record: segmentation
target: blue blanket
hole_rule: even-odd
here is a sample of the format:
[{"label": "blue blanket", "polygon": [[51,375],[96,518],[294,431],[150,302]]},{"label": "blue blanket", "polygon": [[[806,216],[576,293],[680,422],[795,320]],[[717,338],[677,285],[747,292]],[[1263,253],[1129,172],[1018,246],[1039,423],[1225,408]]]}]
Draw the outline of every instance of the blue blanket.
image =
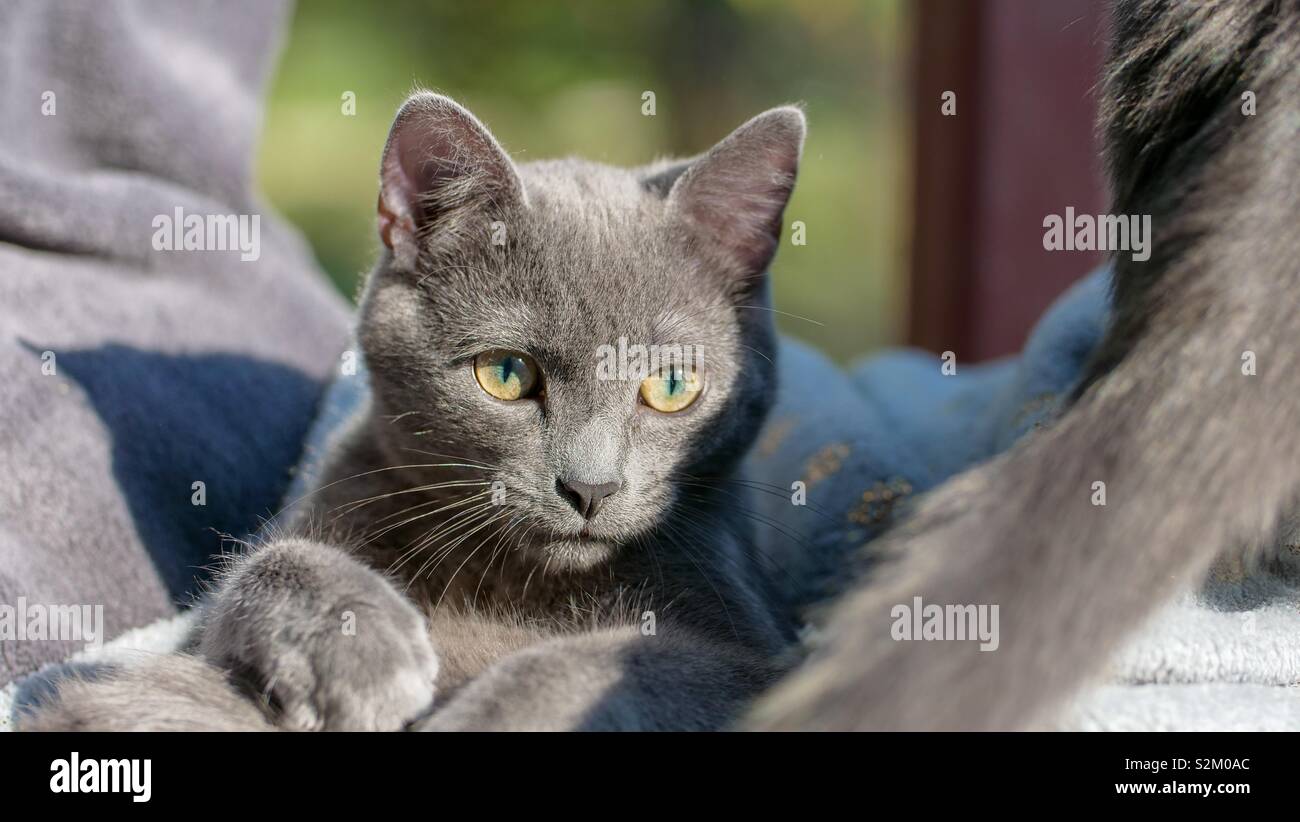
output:
[{"label": "blue blanket", "polygon": [[[755,488],[753,504],[760,553],[769,558],[794,608],[806,607],[835,592],[849,575],[847,565],[863,546],[899,517],[915,495],[1006,449],[1022,435],[1051,417],[1080,378],[1084,364],[1104,331],[1109,309],[1109,272],[1103,268],[1076,284],[1043,315],[1019,355],[987,364],[962,365],[958,351],[955,373],[944,374],[943,359],[931,353],[905,349],[877,354],[853,366],[846,374],[814,350],[793,340],[783,340],[779,364],[781,387],[778,403],[744,470]],[[807,504],[796,504],[801,487]]]}]

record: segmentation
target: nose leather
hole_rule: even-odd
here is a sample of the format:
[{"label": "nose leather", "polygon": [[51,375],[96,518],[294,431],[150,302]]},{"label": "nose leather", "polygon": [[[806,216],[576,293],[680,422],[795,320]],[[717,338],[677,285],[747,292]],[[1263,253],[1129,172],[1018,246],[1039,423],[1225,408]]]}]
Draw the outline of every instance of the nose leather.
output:
[{"label": "nose leather", "polygon": [[557,479],[557,490],[585,519],[590,520],[597,514],[604,500],[618,491],[621,487],[621,482],[616,481],[596,484],[587,483],[575,480]]}]

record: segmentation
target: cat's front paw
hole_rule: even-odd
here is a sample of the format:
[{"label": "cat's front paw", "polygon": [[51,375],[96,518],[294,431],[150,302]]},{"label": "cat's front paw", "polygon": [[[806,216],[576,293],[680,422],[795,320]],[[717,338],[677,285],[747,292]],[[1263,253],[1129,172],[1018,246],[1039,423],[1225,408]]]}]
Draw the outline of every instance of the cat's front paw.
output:
[{"label": "cat's front paw", "polygon": [[399,730],[431,708],[438,663],[423,617],[384,577],[337,549],[305,540],[282,540],[265,546],[236,565],[206,607],[199,650],[209,660],[247,679],[267,697],[280,727],[293,730]]}]

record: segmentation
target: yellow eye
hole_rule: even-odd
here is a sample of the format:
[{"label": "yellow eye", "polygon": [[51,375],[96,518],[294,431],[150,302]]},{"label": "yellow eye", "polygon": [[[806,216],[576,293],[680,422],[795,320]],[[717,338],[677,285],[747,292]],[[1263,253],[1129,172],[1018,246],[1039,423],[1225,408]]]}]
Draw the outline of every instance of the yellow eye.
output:
[{"label": "yellow eye", "polygon": [[674,367],[664,369],[657,374],[652,375],[643,381],[640,388],[641,399],[651,408],[664,413],[675,413],[683,410],[692,404],[700,394],[703,387],[701,376],[696,370]]},{"label": "yellow eye", "polygon": [[477,355],[473,363],[476,379],[485,392],[498,399],[510,401],[522,399],[531,396],[538,387],[538,369],[534,360],[523,353],[499,349],[495,349]]}]

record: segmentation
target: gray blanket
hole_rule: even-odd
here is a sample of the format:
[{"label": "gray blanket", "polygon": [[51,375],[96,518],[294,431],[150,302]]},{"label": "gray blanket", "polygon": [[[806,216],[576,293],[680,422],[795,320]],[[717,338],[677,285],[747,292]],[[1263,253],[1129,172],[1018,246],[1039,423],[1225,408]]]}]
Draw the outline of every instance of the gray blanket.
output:
[{"label": "gray blanket", "polygon": [[[281,2],[67,2],[6,0],[0,11],[0,441],[0,605],[102,606],[104,639],[164,617],[189,600],[224,535],[242,536],[275,509],[346,334],[347,308],[318,271],[304,241],[262,205],[253,192],[252,160],[259,133],[263,91],[288,12]],[[257,250],[166,250],[167,238],[155,236],[180,208],[183,215],[257,216]],[[69,654],[81,641],[0,639],[0,683]]]}]

